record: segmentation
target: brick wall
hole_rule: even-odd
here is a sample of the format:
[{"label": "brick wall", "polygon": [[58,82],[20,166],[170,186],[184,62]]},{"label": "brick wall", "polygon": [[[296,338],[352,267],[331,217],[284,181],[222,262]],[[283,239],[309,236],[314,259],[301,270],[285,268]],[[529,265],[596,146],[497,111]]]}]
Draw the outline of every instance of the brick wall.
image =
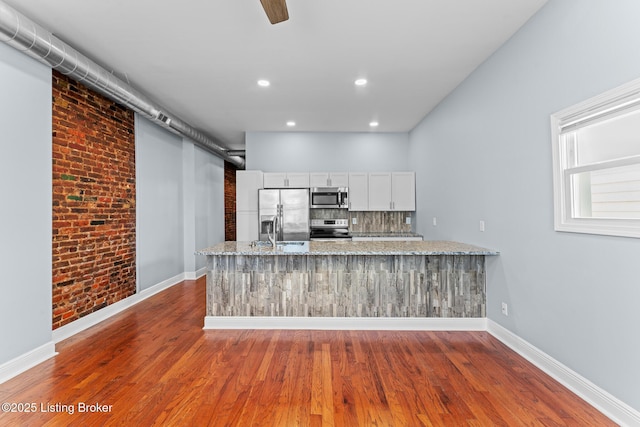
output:
[{"label": "brick wall", "polygon": [[134,294],[136,287],[135,264],[135,163],[134,112],[125,108],[54,71],[53,76],[53,238],[52,246],[53,252],[53,325],[54,329]]},{"label": "brick wall", "polygon": [[237,167],[230,162],[224,161],[224,175],[225,181],[224,185],[225,213],[225,240],[232,241],[236,240],[236,173]]}]

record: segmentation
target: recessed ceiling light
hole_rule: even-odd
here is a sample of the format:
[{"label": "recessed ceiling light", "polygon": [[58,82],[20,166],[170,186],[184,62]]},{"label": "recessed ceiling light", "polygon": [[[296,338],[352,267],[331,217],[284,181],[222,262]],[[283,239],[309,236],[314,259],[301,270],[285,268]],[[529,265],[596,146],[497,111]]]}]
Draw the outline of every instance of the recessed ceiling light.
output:
[{"label": "recessed ceiling light", "polygon": [[297,124],[293,121],[289,121],[285,124],[289,127],[293,127]]},{"label": "recessed ceiling light", "polygon": [[257,84],[262,87],[266,87],[270,86],[270,82],[268,80],[260,79],[262,80],[258,80]]},{"label": "recessed ceiling light", "polygon": [[379,126],[379,122],[375,121],[373,121],[369,123],[370,128],[371,127],[375,127]]},{"label": "recessed ceiling light", "polygon": [[358,86],[365,86],[367,83],[367,79],[363,78],[358,78],[360,79],[355,80],[355,85]]}]

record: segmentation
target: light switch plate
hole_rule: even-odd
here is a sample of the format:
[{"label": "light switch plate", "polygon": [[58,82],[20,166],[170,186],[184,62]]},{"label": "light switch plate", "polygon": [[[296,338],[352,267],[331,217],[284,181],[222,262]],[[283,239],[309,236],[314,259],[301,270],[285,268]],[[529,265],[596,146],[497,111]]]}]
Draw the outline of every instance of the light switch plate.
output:
[{"label": "light switch plate", "polygon": [[406,217],[406,224],[411,224],[411,217]]}]

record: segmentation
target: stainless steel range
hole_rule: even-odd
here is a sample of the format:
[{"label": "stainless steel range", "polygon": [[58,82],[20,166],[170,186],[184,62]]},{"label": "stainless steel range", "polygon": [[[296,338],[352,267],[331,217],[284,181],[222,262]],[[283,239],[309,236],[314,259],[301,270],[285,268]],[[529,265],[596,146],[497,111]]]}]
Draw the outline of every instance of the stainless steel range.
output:
[{"label": "stainless steel range", "polygon": [[315,241],[326,241],[347,240],[351,240],[351,236],[349,232],[348,223],[348,219],[312,219],[310,225],[310,240]]}]

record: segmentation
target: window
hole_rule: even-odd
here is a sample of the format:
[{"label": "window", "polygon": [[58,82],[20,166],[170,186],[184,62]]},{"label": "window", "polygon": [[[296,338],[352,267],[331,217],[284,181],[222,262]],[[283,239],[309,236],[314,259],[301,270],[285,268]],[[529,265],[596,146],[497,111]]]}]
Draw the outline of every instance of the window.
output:
[{"label": "window", "polygon": [[640,79],[621,87],[551,115],[552,140],[553,144],[555,230],[563,231],[633,237],[640,237]]}]

